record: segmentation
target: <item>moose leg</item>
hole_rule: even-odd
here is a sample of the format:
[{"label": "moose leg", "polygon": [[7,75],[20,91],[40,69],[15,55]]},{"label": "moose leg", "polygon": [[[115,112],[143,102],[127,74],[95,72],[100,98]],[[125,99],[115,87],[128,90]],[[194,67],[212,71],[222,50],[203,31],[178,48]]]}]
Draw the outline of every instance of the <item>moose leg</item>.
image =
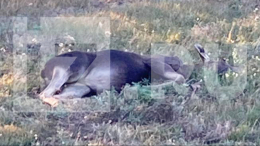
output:
[{"label": "moose leg", "polygon": [[171,80],[179,84],[181,84],[185,83],[185,79],[184,76],[174,71],[172,67],[171,66],[167,64],[162,61],[156,59],[152,59],[151,62],[150,66],[152,71],[157,74],[163,77],[164,78]]},{"label": "moose leg", "polygon": [[89,87],[83,84],[79,83],[75,83],[70,85],[69,85],[63,89],[63,91],[59,94],[52,96],[55,98],[80,98],[89,93],[92,90]]},{"label": "moose leg", "polygon": [[80,98],[89,93],[91,90],[90,88],[84,85],[79,83],[74,83],[76,84],[71,84],[63,89],[61,93],[50,97],[51,98],[43,98],[43,102],[52,106],[53,107],[59,106],[58,105],[59,100],[64,101],[63,99],[65,99],[65,100],[69,98]]},{"label": "moose leg", "polygon": [[167,71],[166,73],[165,71],[164,77],[168,79],[172,80],[179,84],[181,84],[185,83],[185,80],[183,76],[179,74],[174,71]]},{"label": "moose leg", "polygon": [[66,83],[68,81],[69,77],[70,76],[68,71],[66,69],[59,67],[55,67],[53,71],[53,75],[51,80],[49,84],[40,94],[40,98],[45,98],[53,96],[57,91],[60,91],[60,89],[64,83]]}]

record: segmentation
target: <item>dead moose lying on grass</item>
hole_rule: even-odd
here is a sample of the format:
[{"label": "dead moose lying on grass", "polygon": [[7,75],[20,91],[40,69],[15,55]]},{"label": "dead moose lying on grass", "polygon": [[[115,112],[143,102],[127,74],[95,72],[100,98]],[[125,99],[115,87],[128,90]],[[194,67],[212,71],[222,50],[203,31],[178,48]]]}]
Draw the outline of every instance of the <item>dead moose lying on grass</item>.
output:
[{"label": "dead moose lying on grass", "polygon": [[[55,106],[58,102],[49,101],[49,97],[60,98],[79,98],[93,94],[97,94],[114,87],[116,91],[120,92],[122,87],[126,84],[142,81],[145,78],[149,78],[152,73],[155,76],[166,80],[170,80],[179,84],[184,84],[188,76],[188,72],[191,71],[189,65],[185,65],[178,57],[160,56],[144,56],[133,53],[115,50],[106,50],[101,52],[91,53],[75,51],[59,55],[49,60],[45,66],[41,73],[42,78],[44,79],[47,86],[40,94],[40,97],[48,103]],[[235,67],[228,64],[225,60],[215,61],[211,61],[202,46],[198,44],[194,46],[202,59],[204,64],[211,66],[217,64],[218,68],[218,73],[222,73],[226,72],[230,69],[236,72]]]}]

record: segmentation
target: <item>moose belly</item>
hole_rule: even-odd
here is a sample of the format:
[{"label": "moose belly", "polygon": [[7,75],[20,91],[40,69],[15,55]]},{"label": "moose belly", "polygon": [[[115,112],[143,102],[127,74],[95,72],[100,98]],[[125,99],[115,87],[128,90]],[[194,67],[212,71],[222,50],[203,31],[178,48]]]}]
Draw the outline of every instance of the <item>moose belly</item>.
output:
[{"label": "moose belly", "polygon": [[122,79],[122,73],[121,75],[119,74],[115,71],[114,70],[107,67],[108,68],[101,67],[103,68],[93,68],[89,73],[84,79],[84,84],[88,86],[92,89],[98,91],[96,92],[101,92],[105,90],[110,90],[113,85],[116,89],[122,85],[124,81]]}]

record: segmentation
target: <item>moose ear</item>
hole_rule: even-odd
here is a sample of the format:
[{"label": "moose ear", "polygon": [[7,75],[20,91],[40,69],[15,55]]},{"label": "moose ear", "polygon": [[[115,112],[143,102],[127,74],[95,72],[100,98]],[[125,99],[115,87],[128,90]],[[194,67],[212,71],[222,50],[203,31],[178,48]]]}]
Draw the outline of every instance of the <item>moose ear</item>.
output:
[{"label": "moose ear", "polygon": [[201,58],[204,62],[207,62],[211,59],[209,57],[202,46],[199,44],[195,44],[194,46],[197,51],[199,54]]},{"label": "moose ear", "polygon": [[203,47],[199,44],[195,44],[194,46],[199,53],[205,53],[205,51]]}]

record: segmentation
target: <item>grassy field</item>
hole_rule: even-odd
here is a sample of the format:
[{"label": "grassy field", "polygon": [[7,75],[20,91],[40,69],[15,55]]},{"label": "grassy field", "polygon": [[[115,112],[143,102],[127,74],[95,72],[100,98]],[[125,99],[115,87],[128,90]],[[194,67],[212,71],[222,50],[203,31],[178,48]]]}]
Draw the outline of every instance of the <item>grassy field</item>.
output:
[{"label": "grassy field", "polygon": [[[260,145],[260,102],[259,98],[260,46],[260,0],[144,0],[58,0],[54,1],[50,0],[0,0],[0,52],[0,145]],[[38,43],[47,39],[61,45],[55,48],[61,53],[71,50],[82,50],[87,51],[100,50],[108,48],[135,52],[142,54],[149,54],[155,51],[165,55],[173,53],[188,62],[196,64],[201,61],[193,46],[196,42],[202,44],[209,53],[227,58],[230,64],[239,63],[245,65],[245,71],[238,75],[228,72],[220,80],[222,87],[217,88],[217,84],[208,84],[203,76],[212,77],[207,80],[215,80],[208,70],[195,69],[189,79],[203,80],[201,87],[194,95],[189,91],[166,85],[159,89],[152,90],[145,80],[132,86],[126,85],[120,94],[113,91],[106,91],[97,96],[81,99],[73,99],[61,102],[58,107],[53,108],[43,103],[37,96],[43,86],[39,71],[48,58],[54,55],[46,49],[47,54],[45,59],[39,51]],[[13,17],[28,17],[27,21],[20,19],[17,24]],[[46,38],[39,37],[42,33],[53,36]],[[75,48],[62,44],[69,44],[75,42]],[[237,87],[228,87],[236,82]],[[236,48],[243,48],[236,54]],[[58,21],[50,17],[59,17]],[[246,77],[245,82],[240,76]],[[72,17],[82,17],[76,20]],[[245,55],[244,60],[239,56]],[[40,20],[40,17],[48,18]],[[41,44],[41,49],[45,47]]]}]

